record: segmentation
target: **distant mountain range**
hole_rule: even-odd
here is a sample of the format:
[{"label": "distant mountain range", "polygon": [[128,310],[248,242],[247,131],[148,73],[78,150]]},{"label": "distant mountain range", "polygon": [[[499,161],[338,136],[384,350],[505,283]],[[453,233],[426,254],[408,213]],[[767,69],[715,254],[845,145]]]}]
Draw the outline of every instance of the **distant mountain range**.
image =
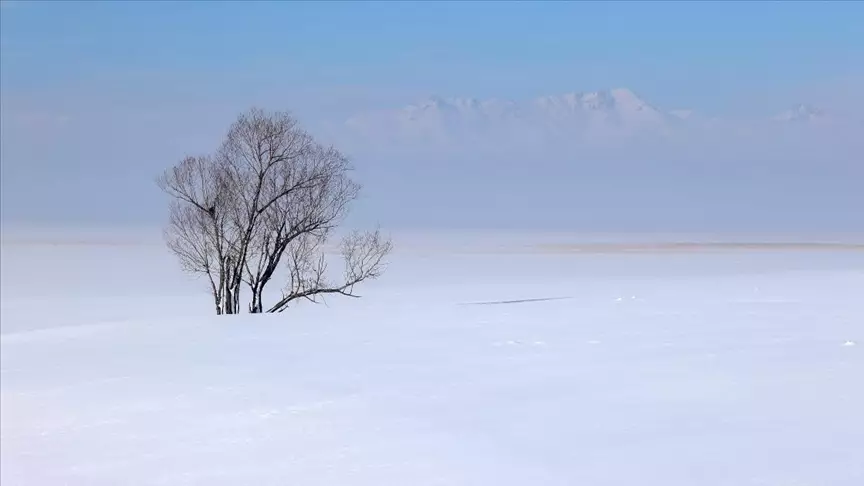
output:
[{"label": "distant mountain range", "polygon": [[840,133],[864,129],[864,119],[852,119],[836,116],[821,108],[800,103],[780,113],[752,119],[726,119],[704,116],[691,110],[678,109],[670,110],[658,108],[625,87],[591,92],[577,92],[536,98],[521,102],[497,99],[453,98],[431,97],[424,101],[399,108],[363,113],[351,117],[344,123],[349,135],[372,144],[400,144],[421,142],[425,144],[490,143],[550,143],[603,144],[634,140],[653,141],[671,140],[720,133],[746,135],[778,133],[786,127],[800,131],[801,127],[812,127],[820,132],[836,130]]}]

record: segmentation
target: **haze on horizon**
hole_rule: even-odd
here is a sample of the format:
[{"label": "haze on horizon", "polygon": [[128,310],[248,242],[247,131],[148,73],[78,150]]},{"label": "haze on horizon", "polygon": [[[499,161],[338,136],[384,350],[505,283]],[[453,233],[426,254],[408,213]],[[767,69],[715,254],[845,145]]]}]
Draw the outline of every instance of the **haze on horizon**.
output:
[{"label": "haze on horizon", "polygon": [[312,132],[352,156],[364,191],[349,224],[389,228],[541,229],[565,231],[862,232],[864,224],[864,31],[856,20],[864,17],[861,2],[712,3],[320,2],[245,3],[239,2],[3,2],[0,12],[0,157],[2,164],[2,217],[5,224],[131,226],[161,224],[167,203],[153,183],[154,176],[186,155],[212,151],[238,113],[252,106],[294,112]]}]

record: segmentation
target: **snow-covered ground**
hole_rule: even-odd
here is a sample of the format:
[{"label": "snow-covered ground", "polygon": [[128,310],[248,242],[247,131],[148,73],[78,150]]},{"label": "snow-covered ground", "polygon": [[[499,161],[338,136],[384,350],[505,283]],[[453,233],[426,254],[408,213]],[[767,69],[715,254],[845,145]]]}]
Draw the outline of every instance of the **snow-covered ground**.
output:
[{"label": "snow-covered ground", "polygon": [[278,316],[214,318],[203,286],[185,279],[156,239],[7,239],[2,249],[2,377],[0,481],[4,485],[464,485],[861,486],[864,474],[864,250],[799,248],[747,250],[603,252],[529,251],[531,235],[508,247],[497,237],[467,249],[455,233],[442,239],[404,238],[384,279],[366,286],[363,299],[331,299],[328,306],[304,305]]}]

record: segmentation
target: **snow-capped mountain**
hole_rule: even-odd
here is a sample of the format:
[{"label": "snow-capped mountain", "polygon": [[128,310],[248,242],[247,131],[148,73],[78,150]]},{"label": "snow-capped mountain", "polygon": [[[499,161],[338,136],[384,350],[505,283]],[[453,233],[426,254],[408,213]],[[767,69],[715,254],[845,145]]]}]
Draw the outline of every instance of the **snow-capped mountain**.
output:
[{"label": "snow-capped mountain", "polygon": [[772,120],[784,122],[794,122],[798,123],[805,122],[824,122],[830,120],[831,117],[827,114],[825,110],[808,104],[797,104],[792,107],[774,116]]},{"label": "snow-capped mountain", "polygon": [[630,90],[622,88],[595,92],[577,92],[554,96],[544,96],[521,103],[509,100],[480,100],[472,98],[451,98],[431,97],[425,101],[395,110],[388,110],[358,115],[348,120],[349,126],[360,127],[376,124],[404,124],[427,125],[455,124],[460,125],[476,123],[495,124],[518,120],[529,123],[550,122],[588,126],[607,125],[623,128],[664,124],[674,118],[671,114],[663,112],[641,99]]},{"label": "snow-capped mountain", "polygon": [[800,104],[772,117],[747,120],[738,120],[708,117],[687,109],[664,110],[646,101],[629,89],[618,88],[589,92],[574,92],[519,101],[495,99],[455,98],[431,97],[421,102],[399,108],[359,114],[346,121],[348,132],[366,142],[381,145],[422,142],[442,145],[465,144],[561,144],[591,146],[628,143],[633,141],[665,144],[670,141],[713,136],[720,132],[757,136],[761,126],[793,124],[797,127],[816,126],[834,126],[834,118],[823,109],[805,104]]},{"label": "snow-capped mountain", "polygon": [[522,102],[512,100],[432,97],[424,101],[397,109],[360,114],[349,119],[347,125],[351,131],[365,137],[403,138],[408,137],[442,141],[460,141],[473,140],[493,134],[497,137],[528,139],[548,138],[587,139],[596,140],[638,135],[644,133],[656,135],[668,134],[669,128],[681,122],[680,117],[664,112],[645,101],[627,88],[590,92],[576,92],[553,96],[545,96]]},{"label": "snow-capped mountain", "polygon": [[621,88],[605,91],[600,91],[584,93],[571,93],[560,96],[547,96],[536,99],[531,103],[540,116],[565,117],[573,117],[590,121],[596,123],[608,123],[620,126],[655,124],[659,124],[668,120],[668,115],[662,112],[640,98],[628,89]]}]

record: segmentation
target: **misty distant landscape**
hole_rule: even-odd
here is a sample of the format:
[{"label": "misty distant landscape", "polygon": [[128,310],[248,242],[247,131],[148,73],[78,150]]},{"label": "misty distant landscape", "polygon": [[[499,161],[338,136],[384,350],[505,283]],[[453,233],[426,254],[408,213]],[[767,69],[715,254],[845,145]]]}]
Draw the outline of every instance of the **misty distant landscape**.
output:
[{"label": "misty distant landscape", "polygon": [[[589,92],[573,92],[560,95],[542,96],[522,102],[496,99],[454,98],[431,97],[421,102],[390,110],[383,110],[352,116],[345,122],[349,133],[354,132],[379,143],[395,144],[412,142],[430,148],[438,146],[442,149],[481,144],[513,148],[535,144],[533,148],[585,150],[605,148],[614,150],[616,146],[642,143],[649,147],[673,149],[686,144],[732,141],[770,144],[783,142],[779,137],[795,134],[808,138],[807,142],[841,140],[851,145],[857,142],[848,136],[864,127],[864,117],[844,114],[833,114],[821,107],[799,102],[777,113],[738,119],[706,115],[691,109],[665,109],[653,105],[626,87]],[[786,139],[787,143],[797,144],[802,141],[797,137]]]},{"label": "misty distant landscape", "polygon": [[[857,135],[864,125],[860,114],[790,99],[785,109],[748,116],[711,116],[693,110],[658,107],[626,88],[535,97],[524,101],[435,97],[405,106],[361,111],[345,116],[299,116],[318,138],[348,153],[366,190],[349,218],[358,226],[378,225],[415,228],[605,232],[762,232],[860,233],[864,224],[862,191],[864,140]],[[38,203],[25,203],[30,193],[25,189],[40,165],[5,168],[4,221],[10,224],[73,222],[98,227],[105,221],[126,226],[159,225],[158,194],[151,185],[153,172],[173,154],[184,154],[181,141],[205,151],[203,140],[217,140],[221,130],[216,127],[200,137],[202,125],[173,110],[151,119],[85,118],[76,123],[24,118],[11,102],[3,126],[5,159],[38,156],[53,169],[41,175],[45,189]],[[136,135],[154,128],[167,144],[141,144]],[[63,142],[48,147],[33,136],[36,127]],[[101,185],[100,194],[113,202],[105,205],[101,197],[75,189],[84,183]],[[121,170],[115,153],[130,161]],[[88,149],[95,144],[104,148],[94,154]],[[92,175],[81,181],[82,169]],[[83,128],[92,122],[100,128]]]},{"label": "misty distant landscape", "polygon": [[[852,209],[864,207],[864,194],[856,188],[864,178],[862,138],[855,135],[864,129],[864,118],[800,103],[780,112],[747,118],[706,116],[692,110],[668,110],[654,106],[626,88],[534,98],[525,102],[434,97],[414,105],[353,115],[333,129],[332,139],[379,163],[366,169],[382,194],[392,192],[392,198],[411,202],[412,217],[391,216],[401,224],[442,227],[556,230],[569,229],[612,232],[618,230],[681,232],[754,232],[759,231],[856,233],[864,226],[864,214]],[[447,204],[429,204],[443,184],[447,184]],[[386,201],[373,198],[377,212],[390,216]]]},{"label": "misty distant landscape", "polygon": [[864,2],[45,2],[0,0],[0,482],[3,486],[230,485],[376,486],[861,486],[864,481],[864,158]]}]

